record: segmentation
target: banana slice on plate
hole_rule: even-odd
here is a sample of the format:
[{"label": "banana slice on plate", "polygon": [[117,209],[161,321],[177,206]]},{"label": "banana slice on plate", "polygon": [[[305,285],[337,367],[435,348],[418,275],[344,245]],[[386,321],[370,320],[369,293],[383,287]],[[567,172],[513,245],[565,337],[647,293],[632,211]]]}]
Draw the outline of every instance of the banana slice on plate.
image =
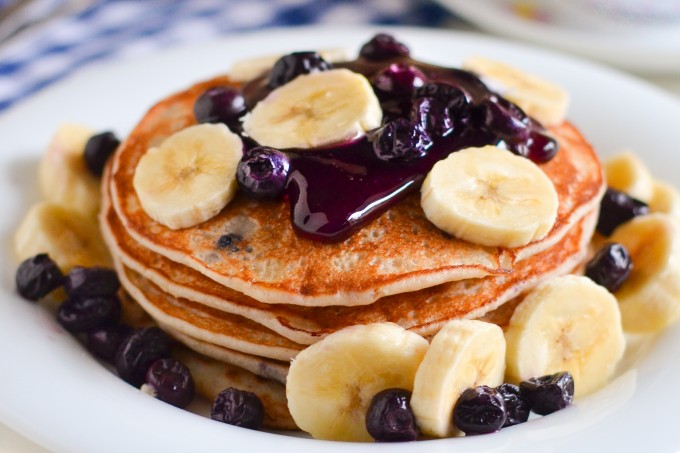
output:
[{"label": "banana slice on plate", "polygon": [[372,441],[365,425],[366,413],[373,397],[379,392],[388,388],[412,389],[415,372],[429,346],[425,339],[392,323],[377,323],[349,327],[329,335],[319,342],[300,352],[292,362],[287,379],[286,390],[289,410],[298,427],[318,439],[350,441]]},{"label": "banana slice on plate", "polygon": [[680,220],[680,192],[672,186],[662,181],[654,180],[652,188],[652,194],[649,200],[649,207],[652,212],[656,212],[668,214]]},{"label": "banana slice on plate", "polygon": [[493,146],[487,146],[482,148],[469,148],[455,152],[436,164],[425,179],[421,189],[421,205],[427,218],[441,230],[467,241],[487,246],[517,247],[542,238],[550,231],[556,219],[558,204],[558,197],[552,182],[538,166],[529,160]]},{"label": "banana slice on plate", "polygon": [[[229,72],[229,78],[236,82],[248,82],[260,76],[273,67],[277,60],[283,56],[283,54],[277,54],[275,55],[268,55],[244,59],[234,62]],[[346,61],[349,59],[349,52],[344,48],[330,48],[317,51],[322,58],[330,63]]]},{"label": "banana slice on plate", "polygon": [[98,211],[101,197],[100,190],[100,179],[89,172],[84,159],[84,149],[87,142],[95,133],[94,129],[78,124],[61,124],[54,134],[40,163],[38,171],[38,180],[42,195],[46,201],[64,206],[87,215],[95,216]]},{"label": "banana slice on plate", "polygon": [[462,68],[475,73],[484,78],[490,79],[492,88],[499,86],[500,94],[517,105],[529,115],[533,117],[545,126],[552,126],[561,124],[565,119],[569,104],[569,96],[566,90],[557,85],[503,63],[483,57],[472,57],[463,62]]},{"label": "banana slice on plate", "polygon": [[154,220],[172,229],[178,229],[193,226],[211,218],[221,211],[235,195],[237,187],[236,169],[243,152],[243,144],[239,136],[230,131],[225,124],[198,124],[186,128],[165,139],[159,147],[149,149],[139,162],[135,170],[133,185],[145,212]]},{"label": "banana slice on plate", "polygon": [[100,233],[97,222],[90,216],[57,204],[42,202],[33,206],[28,212],[15,232],[14,241],[15,251],[18,259],[22,261],[39,253],[47,253],[57,264],[63,273],[67,273],[73,266],[100,266],[111,267],[111,259]]},{"label": "banana slice on plate", "polygon": [[253,109],[244,119],[243,126],[246,133],[261,145],[282,149],[289,148],[314,148],[343,142],[363,136],[366,131],[379,127],[382,119],[382,111],[378,100],[368,80],[362,75],[346,69],[333,69],[299,76],[290,82],[274,90]]},{"label": "banana slice on plate", "polygon": [[637,217],[617,228],[610,237],[611,241],[624,245],[629,252],[633,263],[633,268],[627,279],[615,293],[621,312],[624,329],[628,332],[637,333],[651,333],[660,331],[680,318],[680,225],[673,217],[660,213],[654,213],[649,215]]},{"label": "banana slice on plate", "polygon": [[644,163],[631,151],[626,151],[609,158],[604,162],[603,166],[607,183],[609,187],[625,193],[643,202],[649,202],[653,195],[654,187],[654,183],[652,175]]},{"label": "banana slice on plate", "polygon": [[605,289],[586,277],[570,275],[552,279],[538,286],[519,304],[511,318],[505,333],[507,348],[507,377],[511,383],[568,370],[575,379],[575,396],[581,396],[596,390],[606,383],[613,373],[625,350],[625,342],[621,322],[621,315],[615,297]]},{"label": "banana slice on plate", "polygon": [[497,325],[475,320],[453,320],[446,324],[433,338],[425,356],[416,373],[411,403],[418,427],[424,434],[437,437],[447,437],[454,434],[454,428],[452,424],[452,412],[457,400],[464,389],[481,385],[496,386],[501,384],[504,376],[506,346],[502,330]]}]

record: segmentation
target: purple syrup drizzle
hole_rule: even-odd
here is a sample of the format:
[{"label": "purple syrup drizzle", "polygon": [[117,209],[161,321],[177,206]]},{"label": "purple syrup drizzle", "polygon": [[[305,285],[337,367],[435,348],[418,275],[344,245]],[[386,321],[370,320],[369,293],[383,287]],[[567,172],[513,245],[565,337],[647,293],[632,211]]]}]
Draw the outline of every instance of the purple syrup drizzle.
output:
[{"label": "purple syrup drizzle", "polygon": [[[297,234],[308,239],[325,242],[337,242],[347,239],[360,228],[418,189],[433,166],[452,152],[469,147],[503,144],[501,137],[497,134],[476,126],[466,117],[454,118],[456,124],[453,132],[447,136],[436,138],[425,156],[410,161],[386,162],[376,158],[369,135],[351,142],[315,150],[284,150],[290,156],[290,170],[284,196],[290,203],[292,225]],[[361,73],[368,78],[395,61],[415,65],[426,74],[429,80],[450,83],[463,91],[472,105],[478,105],[483,99],[496,98],[497,94],[491,91],[474,75],[466,71],[429,65],[407,58],[397,58],[386,61],[372,62],[362,59],[334,65]],[[249,110],[269,93],[265,76],[246,85],[243,90]],[[541,132],[545,130],[535,123]],[[389,100],[383,103],[388,106]]]}]

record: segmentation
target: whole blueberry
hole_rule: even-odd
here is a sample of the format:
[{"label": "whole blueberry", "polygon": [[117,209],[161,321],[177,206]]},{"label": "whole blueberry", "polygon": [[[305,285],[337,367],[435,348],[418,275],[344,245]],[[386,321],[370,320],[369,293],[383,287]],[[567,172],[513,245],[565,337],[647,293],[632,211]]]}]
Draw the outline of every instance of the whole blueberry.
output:
[{"label": "whole blueberry", "polygon": [[194,104],[194,115],[198,123],[222,123],[229,124],[234,122],[246,112],[246,107],[245,100],[242,94],[238,89],[227,86],[216,86],[218,87],[209,88],[198,97]]},{"label": "whole blueberry", "polygon": [[156,397],[160,400],[180,408],[186,407],[193,399],[195,391],[195,387],[193,379],[189,370],[184,364],[173,358],[162,358],[153,362],[146,372],[145,382],[153,391]]},{"label": "whole blueberry", "polygon": [[374,152],[377,157],[381,160],[388,161],[407,161],[424,156],[432,144],[431,139],[420,123],[416,123],[403,118],[399,118],[386,124],[376,131],[372,139]]},{"label": "whole blueberry", "polygon": [[114,362],[116,353],[123,340],[133,331],[129,326],[122,324],[108,324],[94,329],[88,332],[86,338],[86,344],[88,349],[95,355],[109,362]]},{"label": "whole blueberry", "polygon": [[15,281],[18,293],[23,297],[29,300],[36,301],[50,293],[61,285],[63,276],[61,271],[53,260],[46,254],[42,253],[34,256],[23,261],[17,269],[15,276]]},{"label": "whole blueberry", "polygon": [[446,102],[439,99],[428,97],[423,97],[414,100],[411,115],[411,120],[416,123],[419,123],[428,134],[432,137],[440,137],[449,135],[453,131],[454,123],[451,117]]},{"label": "whole blueberry", "polygon": [[114,295],[109,296],[81,297],[70,298],[59,305],[57,312],[57,321],[68,331],[73,333],[86,332],[110,324],[117,322],[121,311],[121,305],[118,297]]},{"label": "whole blueberry", "polygon": [[240,161],[237,168],[237,180],[241,189],[247,194],[255,198],[264,199],[273,199],[281,196],[285,187],[290,165],[289,157],[284,153],[273,148],[267,147],[255,147],[245,152]]},{"label": "whole blueberry", "polygon": [[445,103],[452,115],[460,116],[465,109],[469,106],[469,102],[465,93],[459,88],[451,84],[439,81],[428,81],[421,86],[415,89],[413,94],[415,98],[433,98]]},{"label": "whole blueberry", "polygon": [[504,400],[502,395],[494,389],[487,386],[480,386],[473,388],[468,388],[463,391],[456,402],[453,412],[453,422],[456,427],[467,434],[485,434],[495,432],[501,429],[506,422],[507,416]]},{"label": "whole blueberry", "polygon": [[523,423],[527,421],[529,417],[531,408],[530,403],[526,397],[521,392],[519,387],[515,385],[507,383],[503,383],[495,389],[503,398],[506,410],[507,417],[503,427],[511,426]]},{"label": "whole blueberry", "polygon": [[426,80],[426,76],[421,70],[414,66],[401,63],[393,63],[373,76],[372,81],[372,85],[377,95],[382,99],[390,99],[406,97],[411,97],[416,89],[424,84]]},{"label": "whole blueberry", "polygon": [[260,399],[256,394],[230,387],[220,392],[214,401],[211,412],[211,419],[233,425],[256,430],[260,429],[263,423],[264,415],[264,407]]},{"label": "whole blueberry", "polygon": [[278,59],[274,65],[271,71],[268,83],[269,88],[274,89],[283,85],[291,81],[300,75],[324,71],[331,69],[332,65],[325,60],[317,52],[309,51],[303,52],[295,52],[284,56]]},{"label": "whole blueberry", "polygon": [[585,275],[598,284],[604,287],[611,292],[615,292],[623,283],[631,272],[633,265],[631,257],[627,250],[623,245],[616,243],[609,243],[602,247],[590,261],[586,265]]},{"label": "whole blueberry", "polygon": [[67,294],[71,297],[87,297],[110,296],[115,294],[121,286],[117,275],[114,270],[101,267],[90,267],[88,268],[77,266],[72,268],[64,278],[64,287]]},{"label": "whole blueberry", "polygon": [[150,365],[157,359],[169,357],[171,353],[171,342],[169,337],[157,327],[150,327],[136,330],[125,338],[118,349],[115,360],[115,366],[119,376],[127,382],[137,387],[143,383],[147,371]]},{"label": "whole blueberry", "polygon": [[574,381],[572,375],[568,372],[560,372],[553,374],[529,379],[520,383],[520,391],[530,403],[532,411],[540,415],[546,415],[562,409],[568,406],[573,402],[574,390]]},{"label": "whole blueberry", "polygon": [[649,214],[649,208],[647,204],[630,196],[623,192],[610,188],[608,188],[601,202],[600,211],[597,227],[597,231],[606,236],[611,235],[614,230],[620,225],[632,219],[637,216]]},{"label": "whole blueberry", "polygon": [[394,388],[384,390],[375,395],[372,400],[367,412],[365,421],[367,430],[376,441],[381,442],[413,441],[417,439],[418,433],[414,415],[411,409],[410,404],[411,392],[403,389]]},{"label": "whole blueberry", "polygon": [[393,36],[383,33],[382,33],[376,35],[361,47],[359,54],[360,57],[370,60],[378,61],[398,57],[408,57],[410,53],[409,48],[404,44],[396,40]]},{"label": "whole blueberry", "polygon": [[529,134],[527,141],[527,149],[525,157],[527,157],[535,163],[544,163],[549,161],[556,155],[559,148],[558,142],[546,132],[532,130]]},{"label": "whole blueberry", "polygon": [[113,132],[108,131],[92,136],[86,143],[84,151],[84,157],[86,165],[90,172],[96,176],[101,176],[106,163],[108,159],[118,147],[120,145],[120,141]]}]

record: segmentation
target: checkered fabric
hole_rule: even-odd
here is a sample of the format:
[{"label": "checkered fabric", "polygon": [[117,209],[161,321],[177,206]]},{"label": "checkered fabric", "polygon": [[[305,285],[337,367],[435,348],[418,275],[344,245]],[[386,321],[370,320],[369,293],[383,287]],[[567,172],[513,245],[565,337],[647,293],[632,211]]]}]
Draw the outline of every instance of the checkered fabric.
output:
[{"label": "checkered fabric", "polygon": [[[196,42],[231,33],[268,27],[326,23],[339,25],[368,24],[412,25],[436,27],[445,26],[456,20],[452,14],[431,0],[152,0],[100,0],[95,2],[82,2],[86,5],[73,13],[50,20],[18,32],[0,45],[0,112],[23,98],[64,77],[75,70],[93,62],[124,56],[142,56],[161,48],[181,43]],[[42,0],[45,8],[56,8],[67,0]]]}]

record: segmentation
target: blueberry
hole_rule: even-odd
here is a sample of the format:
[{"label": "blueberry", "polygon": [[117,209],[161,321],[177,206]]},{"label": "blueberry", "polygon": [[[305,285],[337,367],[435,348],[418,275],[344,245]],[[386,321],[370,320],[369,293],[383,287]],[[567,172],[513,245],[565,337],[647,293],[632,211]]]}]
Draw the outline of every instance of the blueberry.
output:
[{"label": "blueberry", "polygon": [[171,353],[171,342],[169,337],[157,327],[150,327],[136,330],[123,340],[116,354],[115,362],[115,366],[119,376],[127,382],[138,387],[144,382],[145,375],[150,365],[157,359],[169,357]]},{"label": "blueberry", "polygon": [[226,86],[216,86],[218,87],[209,88],[198,97],[194,104],[194,115],[198,123],[223,123],[228,124],[233,122],[246,112],[246,108],[245,99],[239,90]]},{"label": "blueberry", "polygon": [[112,363],[115,359],[116,353],[123,340],[133,331],[130,327],[124,324],[108,324],[91,330],[87,333],[86,340],[87,347],[94,355]]},{"label": "blueberry", "polygon": [[453,424],[468,435],[473,434],[485,434],[495,432],[501,429],[504,425],[507,418],[507,414],[503,396],[494,389],[487,386],[481,386],[473,388],[468,388],[463,391],[455,404],[453,412]]},{"label": "blueberry", "polygon": [[146,372],[145,382],[153,391],[156,397],[160,400],[180,408],[186,407],[193,399],[195,391],[194,381],[188,368],[182,363],[172,358],[162,358],[153,362]]},{"label": "blueberry", "polygon": [[316,52],[305,51],[307,52],[295,52],[281,57],[274,65],[271,71],[268,83],[269,88],[274,89],[291,81],[300,75],[324,71],[331,69],[332,65],[325,60]]},{"label": "blueberry", "polygon": [[86,332],[105,325],[117,322],[121,311],[121,304],[116,295],[111,296],[101,297],[70,298],[59,305],[57,312],[57,321],[67,330],[73,333]]},{"label": "blueberry", "polygon": [[528,158],[535,163],[544,163],[549,161],[556,155],[559,148],[557,141],[552,137],[549,134],[537,131],[531,131],[527,141],[527,150],[525,154],[520,154]]},{"label": "blueberry", "polygon": [[394,388],[384,390],[375,395],[372,400],[367,412],[365,421],[367,430],[376,441],[381,442],[413,441],[417,439],[418,433],[414,415],[411,409],[410,404],[411,392],[407,390]]},{"label": "blueberry", "polygon": [[630,255],[627,250],[623,245],[616,243],[609,243],[602,247],[594,257],[587,263],[586,268],[585,275],[598,284],[604,287],[612,293],[619,289],[630,273],[632,269],[633,265]]},{"label": "blueberry", "polygon": [[237,426],[256,430],[260,429],[263,423],[264,415],[264,408],[260,399],[256,394],[230,387],[222,391],[216,398],[213,404],[211,412],[211,419]]},{"label": "blueberry", "polygon": [[463,91],[456,86],[443,82],[437,82],[429,81],[414,90],[414,98],[433,98],[438,100],[444,102],[453,115],[460,115],[463,110],[466,109],[469,104],[467,97]]},{"label": "blueberry", "polygon": [[620,225],[628,221],[637,216],[649,214],[649,208],[647,204],[624,193],[611,188],[608,188],[601,202],[599,217],[597,227],[597,231],[606,236],[608,236]]},{"label": "blueberry", "polygon": [[98,267],[92,267],[88,268],[76,266],[64,277],[64,287],[67,294],[71,297],[89,297],[108,296],[115,295],[120,287],[118,276],[114,270]]},{"label": "blueberry", "polygon": [[546,415],[562,409],[568,406],[573,402],[574,390],[574,381],[572,375],[568,372],[560,372],[554,374],[530,379],[520,383],[520,390],[530,403],[532,411],[540,415]]},{"label": "blueberry", "polygon": [[241,249],[236,244],[243,240],[242,236],[234,233],[231,233],[220,236],[216,244],[218,249],[223,250],[227,249],[231,252],[237,252]]},{"label": "blueberry", "polygon": [[504,139],[516,141],[523,141],[528,139],[530,129],[526,121],[526,116],[520,110],[509,103],[501,102],[497,99],[491,98],[483,99],[475,108],[474,115],[474,120],[478,127],[498,135]]},{"label": "blueberry", "polygon": [[240,161],[237,168],[237,178],[240,188],[247,194],[255,198],[264,199],[274,199],[281,196],[285,187],[290,165],[289,159],[287,155],[273,148],[265,147],[255,147],[245,152]]},{"label": "blueberry", "polygon": [[507,417],[503,427],[511,426],[523,423],[527,421],[530,413],[531,407],[528,400],[521,392],[519,387],[512,384],[504,383],[497,387],[496,390],[503,398],[506,410]]},{"label": "blueberry", "polygon": [[426,97],[422,97],[414,101],[411,116],[412,121],[420,124],[427,133],[432,137],[441,137],[450,134],[453,130],[454,124],[445,101],[436,98]]},{"label": "blueberry", "polygon": [[111,132],[107,131],[93,136],[87,141],[84,151],[84,157],[86,165],[90,172],[96,176],[101,176],[106,163],[108,159],[118,147],[120,144],[120,140]]},{"label": "blueberry", "polygon": [[432,144],[432,140],[423,128],[421,124],[412,122],[403,118],[399,118],[394,121],[386,124],[376,131],[372,139],[374,152],[379,159],[386,161],[406,161],[421,157],[425,155]]},{"label": "blueberry", "polygon": [[376,35],[369,41],[362,46],[359,53],[360,57],[370,60],[376,60],[376,61],[399,57],[408,57],[410,53],[409,48],[404,44],[398,41],[393,36],[382,33]]},{"label": "blueberry", "polygon": [[18,293],[26,299],[36,301],[45,296],[62,284],[62,273],[54,261],[46,254],[39,254],[23,261],[17,269],[15,276],[15,281]]},{"label": "blueberry", "polygon": [[414,66],[400,63],[396,63],[390,65],[372,77],[372,85],[378,96],[382,99],[389,99],[405,97],[411,97],[416,89],[425,83],[426,77],[424,73]]}]

